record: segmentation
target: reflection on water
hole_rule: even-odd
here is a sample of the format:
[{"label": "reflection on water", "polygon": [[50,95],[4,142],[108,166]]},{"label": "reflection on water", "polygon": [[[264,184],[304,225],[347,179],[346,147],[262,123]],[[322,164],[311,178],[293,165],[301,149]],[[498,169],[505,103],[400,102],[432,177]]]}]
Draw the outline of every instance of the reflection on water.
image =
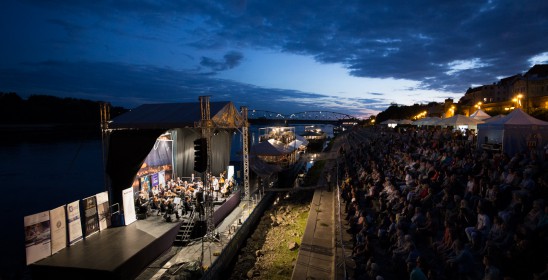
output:
[{"label": "reflection on water", "polygon": [[41,138],[40,141],[28,141],[16,143],[0,142],[0,182],[4,199],[0,207],[4,223],[0,232],[0,247],[2,251],[0,258],[0,279],[15,279],[21,277],[13,275],[25,267],[25,250],[23,216],[49,210],[68,203],[93,195],[104,190],[104,181],[101,144],[100,140],[81,140],[47,141]]}]

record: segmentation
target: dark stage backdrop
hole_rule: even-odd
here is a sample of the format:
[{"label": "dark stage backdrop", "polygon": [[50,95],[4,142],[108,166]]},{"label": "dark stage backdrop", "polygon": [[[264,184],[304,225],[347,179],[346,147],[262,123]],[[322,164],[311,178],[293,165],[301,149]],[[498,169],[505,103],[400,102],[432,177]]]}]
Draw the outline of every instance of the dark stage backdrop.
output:
[{"label": "dark stage backdrop", "polygon": [[[175,140],[177,144],[175,148],[176,174],[180,177],[188,177],[193,173],[197,174],[194,170],[194,140],[200,138],[200,131],[193,128],[185,128],[181,129],[176,129],[176,133]],[[212,136],[210,146],[211,144],[211,171],[213,175],[217,175],[226,169],[230,161],[230,149],[232,141],[232,132],[227,130],[222,130]]]}]

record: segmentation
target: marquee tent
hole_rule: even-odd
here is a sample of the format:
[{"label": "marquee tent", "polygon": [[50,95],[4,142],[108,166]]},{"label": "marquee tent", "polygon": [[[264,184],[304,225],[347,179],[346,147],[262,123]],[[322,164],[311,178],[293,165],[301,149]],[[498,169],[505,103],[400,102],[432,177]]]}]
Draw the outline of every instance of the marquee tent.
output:
[{"label": "marquee tent", "polygon": [[423,125],[426,126],[435,125],[442,119],[438,117],[427,117],[415,121],[411,123],[412,125],[423,126]]},{"label": "marquee tent", "polygon": [[454,116],[449,118],[443,119],[436,123],[436,125],[443,126],[450,126],[457,127],[463,129],[472,129],[477,131],[477,124],[482,123],[484,122],[479,120],[478,120],[458,114]]},{"label": "marquee tent", "polygon": [[542,121],[530,116],[519,108],[514,110],[506,116],[500,119],[478,125],[478,145],[487,144],[502,144],[502,150],[511,156],[518,152],[530,150],[537,150],[539,153],[548,143],[548,122]]},{"label": "marquee tent", "polygon": [[[188,175],[194,172],[194,140],[201,137],[201,128],[195,128],[195,124],[201,120],[200,102],[187,103],[151,104],[142,105],[126,113],[115,118],[109,123],[107,153],[105,168],[105,172],[110,185],[112,203],[122,202],[121,197],[122,190],[131,186],[135,176],[148,154],[153,148],[158,137],[167,131],[171,131],[174,148],[174,172],[180,176]],[[222,172],[229,163],[232,134],[233,129],[243,126],[243,118],[236,109],[232,102],[210,102],[211,119],[216,133],[212,136],[210,144],[211,150],[211,172],[214,174]]]},{"label": "marquee tent", "polygon": [[401,125],[408,125],[412,124],[412,121],[410,120],[405,119],[397,121],[398,124]]},{"label": "marquee tent", "polygon": [[398,124],[398,121],[391,119],[387,120],[386,120],[380,123],[382,125]]},{"label": "marquee tent", "polygon": [[486,123],[492,122],[500,119],[505,117],[505,115],[500,114],[495,116],[494,116],[484,120],[482,120]]},{"label": "marquee tent", "polygon": [[480,120],[484,121],[486,119],[491,118],[491,116],[487,114],[487,113],[480,109],[478,109],[478,110],[471,114],[470,117],[471,118],[478,120]]}]

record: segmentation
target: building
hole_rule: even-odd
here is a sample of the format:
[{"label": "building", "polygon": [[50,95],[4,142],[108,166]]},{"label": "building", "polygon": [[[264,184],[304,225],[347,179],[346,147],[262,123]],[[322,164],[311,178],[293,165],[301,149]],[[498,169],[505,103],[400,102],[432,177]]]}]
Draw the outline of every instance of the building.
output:
[{"label": "building", "polygon": [[518,74],[504,78],[497,82],[490,85],[484,85],[473,88],[469,88],[465,94],[459,101],[460,107],[464,114],[468,116],[479,108],[491,114],[501,112],[515,108],[521,108],[527,112],[537,108],[543,108],[548,109],[548,64],[536,65],[531,68],[524,74]]}]

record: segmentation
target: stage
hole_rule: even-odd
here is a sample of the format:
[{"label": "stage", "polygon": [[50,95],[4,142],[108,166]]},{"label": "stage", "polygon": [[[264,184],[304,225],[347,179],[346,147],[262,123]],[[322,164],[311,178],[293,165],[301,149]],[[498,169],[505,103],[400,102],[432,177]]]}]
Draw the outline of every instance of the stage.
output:
[{"label": "stage", "polygon": [[146,219],[134,221],[131,225],[110,228],[92,235],[70,247],[68,247],[49,257],[30,265],[33,279],[132,279],[139,275],[144,268],[171,247],[183,220],[167,223],[162,216],[152,215]]},{"label": "stage", "polygon": [[[127,226],[113,227],[92,235],[70,247],[68,247],[49,257],[30,265],[32,279],[65,279],[69,278],[80,279],[134,279],[151,263],[159,257],[173,245],[182,223],[188,220],[188,216],[183,216],[177,221],[173,213],[172,217],[175,222],[166,222],[162,215],[158,216],[156,211],[152,211],[151,215],[142,220],[138,220]],[[240,192],[236,191],[229,197],[215,203],[213,217],[216,226],[237,207],[240,202]],[[201,223],[200,237],[205,233],[205,221],[195,220],[198,232]]]}]

